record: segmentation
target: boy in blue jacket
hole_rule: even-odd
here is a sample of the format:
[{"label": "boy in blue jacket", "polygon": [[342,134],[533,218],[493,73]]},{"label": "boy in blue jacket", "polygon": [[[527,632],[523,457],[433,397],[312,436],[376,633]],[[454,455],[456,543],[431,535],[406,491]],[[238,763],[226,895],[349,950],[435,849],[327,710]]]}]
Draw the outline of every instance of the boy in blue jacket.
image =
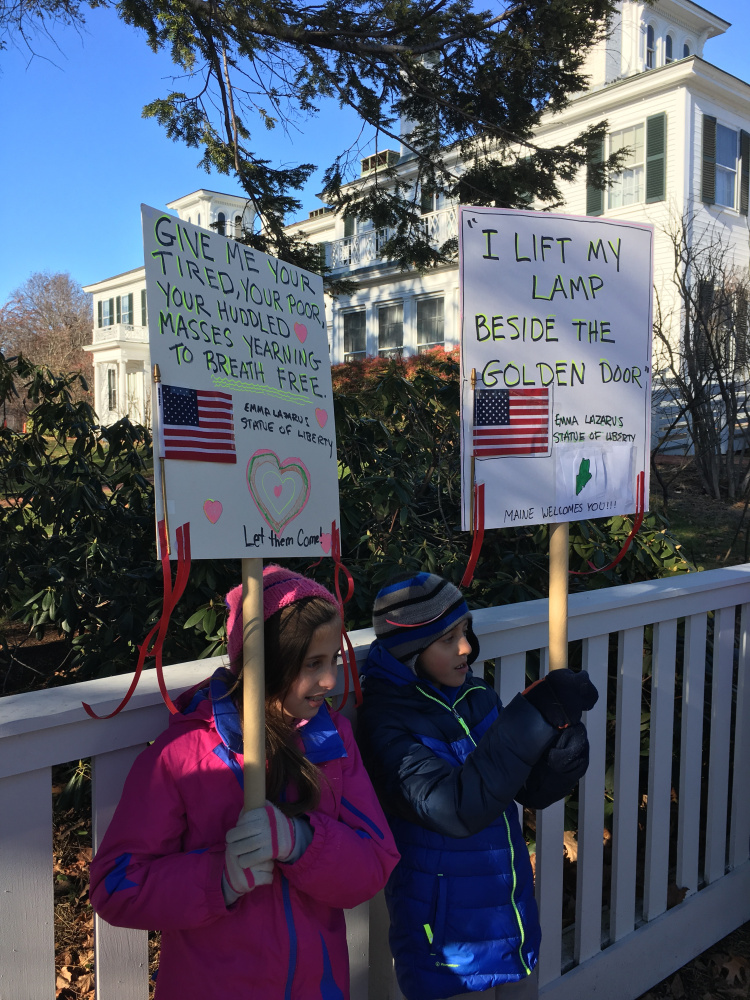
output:
[{"label": "boy in blue jacket", "polygon": [[363,704],[359,711],[358,738],[366,766],[387,813],[402,858],[385,888],[391,923],[390,942],[400,989],[408,1000],[439,1000],[525,978],[537,962],[540,933],[531,866],[514,801],[540,809],[569,793],[588,766],[588,743],[580,714],[594,706],[598,696],[585,671],[556,670],[504,706],[493,689],[469,669],[479,652],[470,612],[458,588],[436,575],[419,573],[385,587],[378,593],[373,610],[374,641],[363,674]]}]

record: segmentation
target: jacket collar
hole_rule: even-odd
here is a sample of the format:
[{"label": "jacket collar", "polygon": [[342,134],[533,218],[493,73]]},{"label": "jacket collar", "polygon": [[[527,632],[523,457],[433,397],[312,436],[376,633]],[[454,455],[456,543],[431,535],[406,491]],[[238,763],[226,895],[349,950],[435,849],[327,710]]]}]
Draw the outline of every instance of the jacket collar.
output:
[{"label": "jacket collar", "polygon": [[[236,676],[224,668],[219,668],[210,679],[208,692],[213,708],[214,723],[218,734],[225,746],[235,754],[241,754],[243,750],[242,729],[238,712],[228,690],[236,681]],[[347,753],[342,739],[324,703],[313,718],[304,725],[298,727],[297,732],[303,744],[303,751],[310,762],[316,764],[345,757]]]},{"label": "jacket collar", "polygon": [[460,693],[465,691],[467,685],[473,684],[473,676],[470,670],[461,687],[443,689],[425,678],[420,678],[416,676],[413,670],[394,657],[379,640],[375,640],[371,645],[365,665],[362,671],[363,676],[377,678],[391,683],[399,687],[410,685],[417,687],[428,688],[449,704],[453,704]]},{"label": "jacket collar", "polygon": [[367,659],[362,672],[363,676],[383,679],[397,686],[414,685],[417,679],[414,671],[393,656],[379,640],[375,640],[370,647]]}]

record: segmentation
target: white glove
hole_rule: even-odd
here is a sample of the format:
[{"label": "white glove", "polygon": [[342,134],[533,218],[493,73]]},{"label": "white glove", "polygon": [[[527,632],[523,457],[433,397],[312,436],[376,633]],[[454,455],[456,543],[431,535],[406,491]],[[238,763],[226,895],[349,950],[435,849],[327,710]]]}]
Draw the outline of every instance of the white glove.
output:
[{"label": "white glove", "polygon": [[239,865],[240,869],[255,869],[259,864],[272,860],[285,861],[293,854],[295,843],[295,823],[267,800],[265,806],[241,813],[236,826],[226,833],[226,850],[227,858],[232,857]]},{"label": "white glove", "polygon": [[225,854],[225,864],[222,876],[222,891],[227,905],[234,903],[240,896],[253,890],[257,885],[270,885],[273,881],[273,860],[262,862],[251,868],[242,868],[237,859],[228,848]]}]

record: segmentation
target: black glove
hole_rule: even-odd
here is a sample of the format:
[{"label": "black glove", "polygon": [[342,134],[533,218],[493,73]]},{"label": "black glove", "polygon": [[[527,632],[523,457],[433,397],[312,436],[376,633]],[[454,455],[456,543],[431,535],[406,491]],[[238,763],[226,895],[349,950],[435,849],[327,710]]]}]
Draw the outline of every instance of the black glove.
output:
[{"label": "black glove", "polygon": [[561,729],[580,722],[582,713],[593,708],[598,699],[598,691],[590,680],[587,671],[575,672],[567,668],[551,671],[542,679],[529,686],[523,693],[531,705],[538,710],[548,724]]},{"label": "black glove", "polygon": [[586,772],[589,762],[589,745],[584,725],[580,722],[564,729],[558,734],[552,744],[532,768],[524,785],[516,796],[517,801],[528,807],[540,809],[548,806],[569,794]]}]

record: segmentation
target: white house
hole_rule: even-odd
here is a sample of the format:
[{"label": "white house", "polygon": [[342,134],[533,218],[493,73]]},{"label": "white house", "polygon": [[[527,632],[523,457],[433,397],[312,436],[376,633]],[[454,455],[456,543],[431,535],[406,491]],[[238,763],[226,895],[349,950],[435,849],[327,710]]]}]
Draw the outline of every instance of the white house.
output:
[{"label": "white house", "polygon": [[[659,0],[648,6],[639,0],[622,0],[607,38],[592,48],[586,64],[591,86],[563,111],[546,117],[535,139],[546,146],[570,139],[592,123],[608,120],[606,149],[592,150],[592,157],[626,147],[630,150],[626,165],[604,193],[588,185],[585,170],[563,189],[565,213],[649,222],[655,226],[655,285],[662,309],[675,331],[680,330],[680,315],[672,284],[673,252],[664,230],[685,214],[694,217],[693,232],[716,226],[733,247],[735,265],[747,269],[750,262],[748,238],[748,190],[750,179],[750,86],[703,59],[704,46],[732,25],[690,0]],[[442,343],[448,350],[459,342],[458,265],[444,265],[422,276],[400,270],[381,255],[388,234],[365,220],[346,220],[324,205],[288,227],[322,245],[333,274],[357,279],[357,291],[326,302],[331,361],[336,364],[352,358],[400,353],[409,355]],[[148,391],[143,269],[139,269],[86,287],[94,296],[94,353],[97,409],[106,423],[125,413],[148,418]],[[457,208],[440,196],[416,190],[415,158],[403,149],[382,150],[361,160],[361,176],[350,184],[368,185],[380,165],[396,163],[403,179],[412,178],[426,231],[439,243],[457,234]],[[226,227],[227,236],[245,224],[245,199],[199,190],[170,204],[180,217],[204,226]]]},{"label": "white house", "polygon": [[[561,113],[547,116],[535,138],[543,146],[570,140],[590,124],[608,120],[607,148],[591,152],[599,157],[627,146],[631,151],[624,169],[605,193],[587,185],[585,170],[574,182],[563,186],[564,212],[652,223],[655,227],[655,284],[663,311],[670,314],[674,330],[681,329],[672,286],[673,252],[664,230],[687,213],[693,217],[695,234],[712,225],[719,228],[733,247],[736,266],[747,268],[750,257],[748,242],[748,183],[750,168],[750,85],[703,60],[704,45],[732,25],[690,0],[659,0],[651,7],[635,0],[623,0],[607,38],[591,49],[586,66],[591,86]],[[388,233],[373,230],[367,222],[351,223],[322,208],[291,227],[326,245],[327,258],[334,271],[358,279],[358,292],[331,302],[328,315],[332,362],[399,351],[409,356],[437,342],[450,348],[458,343],[458,266],[442,267],[422,277],[393,268],[379,253]],[[428,231],[441,241],[456,234],[456,206],[435,201],[434,196],[415,192]],[[415,164],[403,150],[380,152],[380,162],[399,156],[399,169],[407,180]],[[352,184],[367,184],[378,157],[362,159],[362,175]]]},{"label": "white house", "polygon": [[[133,422],[150,423],[150,384],[145,269],[140,267],[83,287],[85,292],[92,293],[94,325],[92,343],[84,348],[91,352],[94,369],[94,406],[101,422],[109,425],[127,414]],[[226,235],[239,236],[243,230],[251,228],[254,214],[244,197],[200,189],[167,204],[181,219]]]}]

